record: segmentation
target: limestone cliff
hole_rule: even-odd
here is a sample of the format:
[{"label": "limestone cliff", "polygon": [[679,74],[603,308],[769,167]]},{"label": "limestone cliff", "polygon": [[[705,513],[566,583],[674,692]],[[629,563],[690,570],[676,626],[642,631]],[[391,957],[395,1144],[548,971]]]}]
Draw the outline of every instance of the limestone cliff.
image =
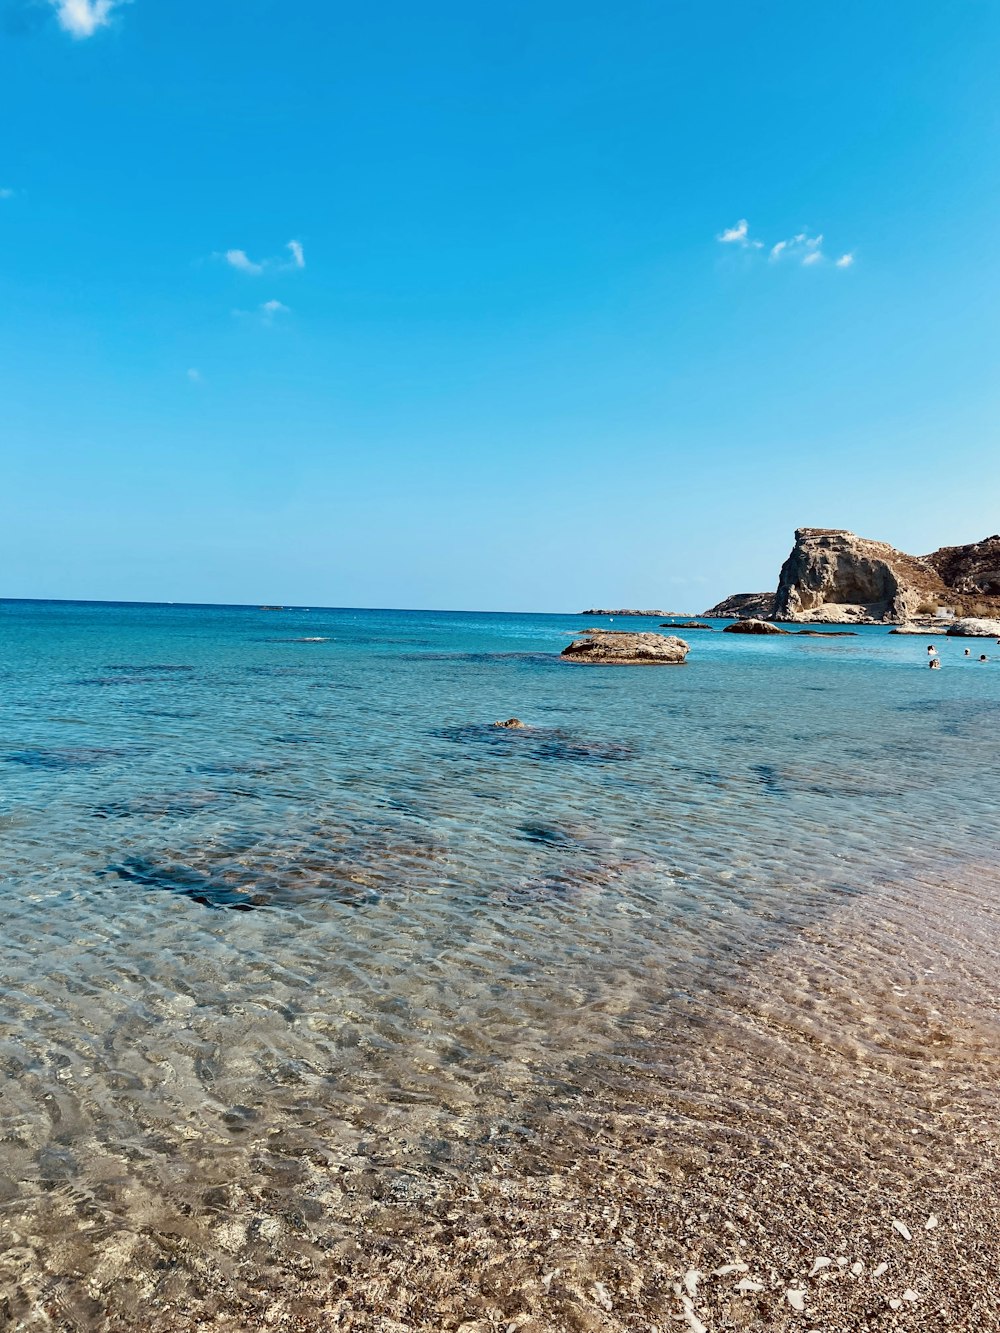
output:
[{"label": "limestone cliff", "polygon": [[949,589],[933,565],[927,560],[908,555],[884,543],[865,539],[843,530],[803,528],[796,531],[795,544],[780,572],[774,612],[775,619],[791,621],[883,622],[898,623],[949,602]]},{"label": "limestone cliff", "polygon": [[1000,534],[967,545],[942,548],[923,557],[911,556],[884,543],[863,538],[845,530],[802,528],[796,531],[794,547],[781,569],[777,594],[735,594],[704,613],[711,616],[806,622],[904,623],[945,609],[960,617],[1000,617]]}]

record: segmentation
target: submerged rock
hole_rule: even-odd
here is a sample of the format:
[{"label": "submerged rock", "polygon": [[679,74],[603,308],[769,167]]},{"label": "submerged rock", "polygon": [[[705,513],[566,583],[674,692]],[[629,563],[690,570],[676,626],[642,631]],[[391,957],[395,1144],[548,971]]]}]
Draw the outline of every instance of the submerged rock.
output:
[{"label": "submerged rock", "polygon": [[723,632],[758,635],[786,635],[792,632],[765,621],[756,619],[737,621],[725,627]]},{"label": "submerged rock", "polygon": [[956,620],[946,631],[948,636],[969,637],[988,637],[1000,640],[1000,619],[965,618]]},{"label": "submerged rock", "polygon": [[515,716],[506,720],[501,720],[495,721],[493,725],[495,728],[508,729],[523,729],[526,725]]},{"label": "submerged rock", "polygon": [[660,627],[663,628],[697,630],[707,630],[712,631],[714,627],[705,623],[694,620],[688,620],[686,621],[666,621],[661,623]]},{"label": "submerged rock", "polygon": [[649,632],[595,631],[588,638],[575,640],[564,649],[561,656],[572,661],[590,662],[600,664],[634,664],[645,665],[680,664],[685,661],[690,646],[677,636],[665,636]]}]

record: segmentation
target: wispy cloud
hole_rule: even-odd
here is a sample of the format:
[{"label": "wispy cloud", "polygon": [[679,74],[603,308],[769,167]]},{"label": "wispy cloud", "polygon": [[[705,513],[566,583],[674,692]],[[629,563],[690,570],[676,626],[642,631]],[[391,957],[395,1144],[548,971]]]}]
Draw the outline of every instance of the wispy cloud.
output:
[{"label": "wispy cloud", "polygon": [[258,261],[251,259],[245,250],[236,248],[230,249],[217,256],[234,268],[246,274],[256,276],[267,272],[271,273],[295,271],[305,269],[305,262],[303,246],[298,240],[291,240],[283,248],[289,252],[289,259],[282,256],[268,258]]},{"label": "wispy cloud", "polygon": [[202,383],[203,378],[201,372],[196,368],[191,367],[186,372],[186,376],[189,381],[196,384]]},{"label": "wispy cloud", "polygon": [[223,257],[228,264],[239,271],[255,275],[263,272],[263,265],[251,261],[245,251],[241,249],[231,249],[226,251]]},{"label": "wispy cloud", "polygon": [[112,12],[127,0],[49,0],[53,7],[60,27],[77,39],[90,38],[99,28],[108,26]]},{"label": "wispy cloud", "polygon": [[735,226],[725,229],[717,235],[717,239],[720,243],[736,245],[742,248],[748,248],[759,249],[763,246],[762,242],[750,237],[747,219],[740,219]]},{"label": "wispy cloud", "polygon": [[[768,259],[770,263],[789,262],[811,267],[825,263],[826,259],[822,248],[824,238],[822,232],[813,236],[803,230],[789,238],[781,239],[769,246]],[[746,219],[742,219],[733,227],[726,229],[716,236],[720,243],[760,249],[764,243],[751,239],[749,232],[749,225]],[[834,262],[837,268],[846,268],[854,263],[854,252],[847,252]]]},{"label": "wispy cloud", "polygon": [[0,200],[8,200],[13,198],[16,192],[13,188],[0,188]]},{"label": "wispy cloud", "polygon": [[282,302],[276,299],[271,299],[260,304],[253,310],[234,309],[231,314],[236,318],[242,320],[249,320],[263,326],[269,327],[273,325],[280,319],[291,314],[290,308]]},{"label": "wispy cloud", "polygon": [[717,237],[720,243],[727,244],[745,244],[748,236],[748,221],[745,219],[740,219],[735,226],[723,230]]}]

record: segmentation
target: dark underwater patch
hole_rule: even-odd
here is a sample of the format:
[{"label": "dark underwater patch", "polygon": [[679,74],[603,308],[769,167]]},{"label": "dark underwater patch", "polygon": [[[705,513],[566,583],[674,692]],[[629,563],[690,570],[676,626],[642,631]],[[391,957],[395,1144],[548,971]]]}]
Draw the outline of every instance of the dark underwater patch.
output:
[{"label": "dark underwater patch", "polygon": [[221,880],[216,880],[187,866],[179,864],[160,863],[152,859],[137,856],[128,858],[121,863],[110,865],[105,873],[117,875],[121,879],[148,889],[167,892],[189,898],[194,902],[214,910],[250,911],[261,904],[252,894]]},{"label": "dark underwater patch", "polygon": [[5,761],[40,770],[59,771],[67,771],[92,768],[121,756],[121,750],[95,747],[25,749],[9,752],[3,756]]},{"label": "dark underwater patch", "polygon": [[430,735],[456,743],[485,745],[506,756],[520,755],[536,760],[600,765],[630,761],[638,756],[639,750],[632,742],[589,740],[558,728],[537,728],[509,729],[497,727],[490,723],[448,725],[432,729]]},{"label": "dark underwater patch", "polygon": [[216,805],[224,800],[227,794],[249,797],[254,793],[243,791],[224,792],[214,791],[185,791],[162,793],[141,796],[130,800],[111,801],[98,806],[94,810],[95,817],[107,819],[118,819],[139,816],[150,818],[168,817],[175,818],[190,817]]}]

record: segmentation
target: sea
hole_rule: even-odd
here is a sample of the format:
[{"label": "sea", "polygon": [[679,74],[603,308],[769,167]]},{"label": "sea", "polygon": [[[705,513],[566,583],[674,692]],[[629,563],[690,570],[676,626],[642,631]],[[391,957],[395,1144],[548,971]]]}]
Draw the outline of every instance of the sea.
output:
[{"label": "sea", "polygon": [[[657,622],[542,614],[0,601],[0,1327],[174,1327],[289,1319],[288,1292],[301,1282],[304,1327],[337,1326],[307,1312],[349,1274],[369,1280],[404,1240],[412,1273],[441,1204],[481,1178],[503,1180],[516,1212],[520,1180],[559,1175],[559,1153],[527,1167],[532,1142],[587,1119],[589,1098],[633,1099],[652,1069],[665,1087],[708,995],[717,1010],[796,938],[891,888],[902,902],[913,885],[960,885],[1000,853],[1000,647],[990,641],[894,636],[873,625],[844,637],[730,635],[713,628],[680,632],[692,647],[682,667],[607,667],[561,661],[559,652],[586,627],[657,629]],[[378,1297],[399,1328],[435,1326],[432,1306],[407,1311],[396,1285]],[[783,1017],[793,1025],[810,1003],[807,986]],[[943,669],[926,669],[932,641]]]}]

